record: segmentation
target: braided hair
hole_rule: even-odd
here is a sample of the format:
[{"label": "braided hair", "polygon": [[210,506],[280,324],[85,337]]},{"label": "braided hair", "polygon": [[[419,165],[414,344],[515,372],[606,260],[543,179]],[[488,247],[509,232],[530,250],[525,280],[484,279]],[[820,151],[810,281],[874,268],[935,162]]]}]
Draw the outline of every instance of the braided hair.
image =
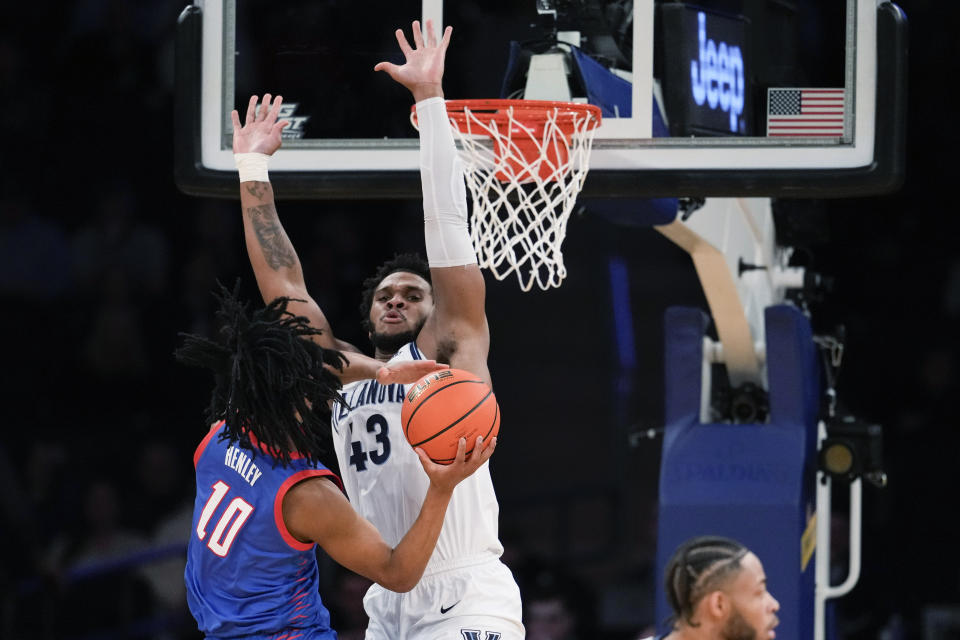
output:
[{"label": "braided hair", "polygon": [[307,318],[286,311],[290,298],[277,298],[263,308],[249,312],[249,303],[239,300],[239,280],[231,293],[222,284],[214,295],[221,304],[216,316],[222,324],[220,342],[195,335],[183,333],[184,343],[175,353],[176,360],[184,364],[213,370],[215,385],[206,414],[209,423],[224,419],[225,427],[221,439],[237,443],[256,454],[259,449],[275,459],[275,464],[289,466],[292,451],[304,457],[311,463],[324,462],[332,452],[329,401],[343,401],[339,394],[340,380],[325,365],[341,371],[346,360],[340,352],[323,348],[309,338],[322,332],[310,326]]},{"label": "braided hair", "polygon": [[671,558],[666,567],[665,594],[673,612],[672,621],[681,620],[689,626],[699,626],[692,618],[697,605],[704,596],[717,589],[741,569],[740,561],[749,551],[745,546],[733,539],[717,536],[703,536],[693,538],[680,545]]}]

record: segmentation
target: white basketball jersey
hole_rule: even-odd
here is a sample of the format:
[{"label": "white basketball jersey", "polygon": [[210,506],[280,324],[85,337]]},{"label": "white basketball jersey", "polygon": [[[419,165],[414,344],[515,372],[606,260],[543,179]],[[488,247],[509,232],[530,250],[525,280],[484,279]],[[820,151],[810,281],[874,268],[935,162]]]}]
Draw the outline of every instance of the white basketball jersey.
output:
[{"label": "white basketball jersey", "polygon": [[[389,545],[396,546],[418,515],[430,482],[417,456],[403,434],[400,414],[406,386],[398,384],[384,386],[373,380],[364,380],[345,385],[342,394],[349,406],[334,405],[332,423],[334,440],[344,486],[355,509],[375,526]],[[425,574],[486,555],[501,556],[503,549],[498,537],[498,506],[489,471],[489,462],[455,487],[438,542]],[[408,361],[423,358],[414,343],[409,343],[399,350],[390,362]]]}]

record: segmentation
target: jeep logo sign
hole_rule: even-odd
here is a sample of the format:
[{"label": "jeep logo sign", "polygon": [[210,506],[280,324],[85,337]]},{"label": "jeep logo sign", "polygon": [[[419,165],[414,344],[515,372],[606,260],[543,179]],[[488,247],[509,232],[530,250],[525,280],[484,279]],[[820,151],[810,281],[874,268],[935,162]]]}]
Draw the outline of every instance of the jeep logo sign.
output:
[{"label": "jeep logo sign", "polygon": [[705,12],[700,11],[698,15],[698,29],[699,59],[690,61],[691,88],[694,101],[700,107],[706,103],[711,110],[719,109],[729,115],[729,127],[731,132],[738,133],[739,116],[743,113],[745,96],[744,65],[740,47],[729,45],[723,41],[718,44],[707,36]]}]

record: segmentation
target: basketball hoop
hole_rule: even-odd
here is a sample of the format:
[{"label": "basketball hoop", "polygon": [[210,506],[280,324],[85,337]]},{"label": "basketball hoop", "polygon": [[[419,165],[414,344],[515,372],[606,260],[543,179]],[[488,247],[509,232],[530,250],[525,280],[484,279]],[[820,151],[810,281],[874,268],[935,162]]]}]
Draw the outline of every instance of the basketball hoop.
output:
[{"label": "basketball hoop", "polygon": [[[460,145],[465,177],[472,196],[471,237],[481,267],[489,269],[500,281],[515,271],[523,291],[529,291],[535,282],[542,290],[559,286],[566,275],[561,246],[566,234],[566,225],[586,177],[594,134],[601,121],[601,109],[589,104],[533,100],[475,99],[446,101],[448,115]],[[416,127],[416,112],[414,108],[411,119]]]}]

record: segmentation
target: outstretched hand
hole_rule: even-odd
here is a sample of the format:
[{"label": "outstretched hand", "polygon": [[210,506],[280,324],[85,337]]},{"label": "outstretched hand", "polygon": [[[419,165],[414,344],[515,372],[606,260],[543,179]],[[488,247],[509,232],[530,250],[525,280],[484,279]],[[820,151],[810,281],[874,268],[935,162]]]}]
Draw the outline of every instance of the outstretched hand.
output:
[{"label": "outstretched hand", "polygon": [[481,466],[490,459],[496,447],[497,437],[492,437],[488,442],[484,442],[482,436],[478,436],[472,452],[468,458],[465,454],[466,448],[466,438],[460,438],[456,457],[452,463],[445,465],[433,462],[420,447],[414,448],[430,480],[431,484],[444,491],[451,491],[461,481],[476,471]]},{"label": "outstretched hand", "polygon": [[376,379],[382,386],[396,383],[406,384],[415,382],[424,376],[435,371],[449,369],[449,365],[438,363],[434,360],[415,360],[385,364],[377,370]]},{"label": "outstretched hand", "polygon": [[268,93],[263,96],[263,101],[258,114],[257,109],[258,97],[255,95],[250,98],[246,114],[245,123],[242,127],[237,109],[230,112],[233,126],[233,153],[262,153],[271,156],[282,144],[281,131],[290,124],[287,120],[277,120],[282,102],[282,97],[277,95],[271,106],[271,95]]},{"label": "outstretched hand", "polygon": [[438,44],[432,21],[428,19],[426,23],[426,41],[421,30],[419,21],[412,22],[412,30],[415,47],[411,48],[401,28],[396,30],[397,40],[406,60],[405,64],[399,66],[389,62],[380,62],[374,67],[374,71],[385,71],[396,81],[410,90],[416,102],[432,97],[443,96],[442,83],[445,55],[451,37],[452,27],[446,27],[442,38]]}]

